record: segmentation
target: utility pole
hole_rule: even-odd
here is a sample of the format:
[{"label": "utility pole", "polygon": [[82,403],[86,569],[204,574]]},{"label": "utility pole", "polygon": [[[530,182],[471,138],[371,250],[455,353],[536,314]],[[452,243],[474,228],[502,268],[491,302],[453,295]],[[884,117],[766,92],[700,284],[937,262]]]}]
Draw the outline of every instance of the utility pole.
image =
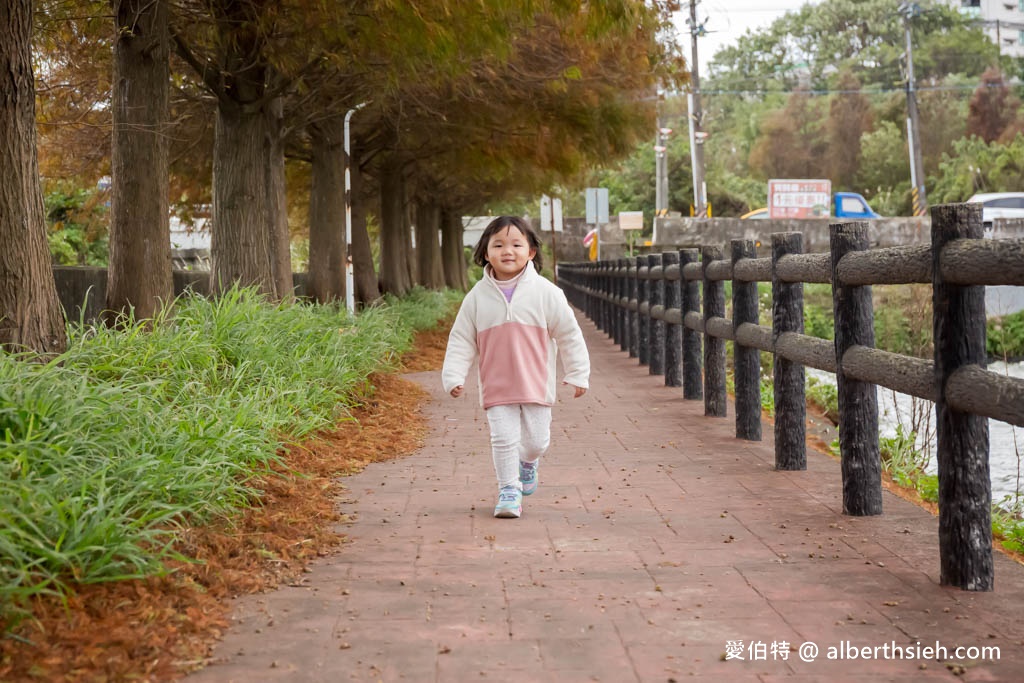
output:
[{"label": "utility pole", "polygon": [[913,213],[917,216],[924,215],[928,207],[919,131],[919,115],[917,106],[912,52],[911,19],[921,14],[921,7],[915,2],[902,2],[898,8],[904,19],[907,71],[907,107],[908,115],[907,122],[910,159]]},{"label": "utility pole", "polygon": [[665,198],[663,192],[663,166],[662,161],[667,151],[666,147],[663,143],[660,131],[662,126],[662,117],[659,115],[657,120],[658,132],[655,139],[655,144],[653,148],[655,153],[656,179],[655,220],[662,215],[665,205]]},{"label": "utility pole", "polygon": [[655,215],[661,217],[666,216],[668,211],[668,175],[667,160],[668,136],[673,130],[664,126],[663,119],[659,115],[656,142],[654,147],[656,162],[656,208]]},{"label": "utility pole", "polygon": [[702,130],[702,116],[700,97],[700,85],[698,65],[698,37],[704,34],[703,24],[698,24],[696,8],[699,0],[690,0],[689,5],[690,16],[687,22],[690,28],[691,40],[691,84],[688,100],[689,125],[694,198],[694,215],[700,217],[707,216],[706,192],[704,182],[704,163],[703,144],[706,136]]}]

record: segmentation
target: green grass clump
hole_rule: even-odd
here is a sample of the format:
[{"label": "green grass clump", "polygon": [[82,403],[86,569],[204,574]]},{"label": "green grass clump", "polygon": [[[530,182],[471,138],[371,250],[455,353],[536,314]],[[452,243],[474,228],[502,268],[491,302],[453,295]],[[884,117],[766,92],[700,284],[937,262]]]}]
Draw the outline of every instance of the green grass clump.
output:
[{"label": "green grass clump", "polygon": [[835,384],[822,381],[813,376],[807,376],[806,393],[807,400],[818,407],[833,424],[838,424],[839,413],[838,406],[838,391]]},{"label": "green grass clump", "polygon": [[986,345],[988,355],[993,358],[1002,358],[1009,359],[1024,358],[1024,311],[988,320]]},{"label": "green grass clump", "polygon": [[1024,553],[1024,519],[1022,513],[1020,501],[1018,500],[1014,503],[1005,500],[1006,507],[993,506],[992,524],[993,534],[999,538],[1004,548],[1017,553]]},{"label": "green grass clump", "polygon": [[0,616],[35,593],[67,593],[73,585],[130,578],[161,572],[181,522],[194,524],[251,504],[254,493],[247,482],[267,469],[283,445],[347,418],[352,402],[365,390],[369,373],[394,367],[400,354],[410,347],[415,331],[430,328],[450,312],[460,294],[416,291],[403,300],[391,299],[354,317],[332,305],[270,305],[251,290],[233,290],[214,300],[183,296],[148,326],[128,319],[120,329],[73,324],[67,352],[46,364],[0,353]]},{"label": "green grass clump", "polygon": [[939,499],[938,492],[938,476],[930,474],[922,474],[915,480],[915,487],[921,499],[928,502],[937,503]]}]

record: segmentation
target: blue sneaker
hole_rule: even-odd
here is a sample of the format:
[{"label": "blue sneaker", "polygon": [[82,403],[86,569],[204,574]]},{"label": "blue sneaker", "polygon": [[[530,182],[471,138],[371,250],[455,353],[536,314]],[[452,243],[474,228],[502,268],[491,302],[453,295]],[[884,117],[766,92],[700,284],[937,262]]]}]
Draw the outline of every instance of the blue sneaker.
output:
[{"label": "blue sneaker", "polygon": [[519,476],[522,486],[522,495],[530,495],[536,491],[538,484],[538,475],[537,471],[539,462],[531,463],[520,461],[519,466]]},{"label": "blue sneaker", "polygon": [[499,494],[498,501],[494,513],[494,517],[501,518],[520,518],[522,511],[522,492],[517,488],[513,486],[507,486],[502,488]]}]

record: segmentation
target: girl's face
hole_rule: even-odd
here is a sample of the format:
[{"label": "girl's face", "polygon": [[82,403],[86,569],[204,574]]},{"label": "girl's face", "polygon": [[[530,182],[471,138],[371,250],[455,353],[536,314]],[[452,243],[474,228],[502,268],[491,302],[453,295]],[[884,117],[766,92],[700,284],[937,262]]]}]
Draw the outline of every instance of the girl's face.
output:
[{"label": "girl's face", "polygon": [[520,273],[536,255],[536,249],[532,248],[526,235],[513,225],[497,232],[490,237],[487,250],[486,259],[492,268],[497,280],[508,280]]}]

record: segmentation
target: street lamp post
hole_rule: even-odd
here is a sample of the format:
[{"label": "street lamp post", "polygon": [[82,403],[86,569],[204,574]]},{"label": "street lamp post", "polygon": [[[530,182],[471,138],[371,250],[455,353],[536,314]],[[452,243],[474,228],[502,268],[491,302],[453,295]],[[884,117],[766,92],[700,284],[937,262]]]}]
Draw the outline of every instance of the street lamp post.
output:
[{"label": "street lamp post", "polygon": [[368,102],[364,102],[357,105],[346,113],[344,120],[344,131],[343,140],[345,160],[345,222],[346,258],[345,264],[346,274],[346,306],[349,313],[353,315],[355,311],[354,294],[354,270],[352,254],[351,181],[350,125],[350,120],[354,113],[365,106]]}]

